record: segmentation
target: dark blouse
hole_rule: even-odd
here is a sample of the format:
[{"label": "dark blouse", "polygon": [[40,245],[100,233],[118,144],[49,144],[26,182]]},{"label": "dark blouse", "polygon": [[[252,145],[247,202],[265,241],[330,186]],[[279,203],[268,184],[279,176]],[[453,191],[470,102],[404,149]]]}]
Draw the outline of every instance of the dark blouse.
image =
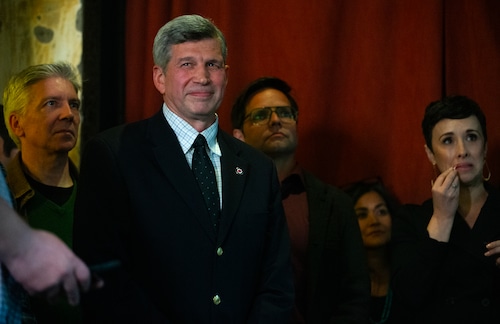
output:
[{"label": "dark blouse", "polygon": [[426,228],[433,212],[432,200],[428,200],[422,206],[410,205],[405,206],[405,213],[394,222],[392,239],[394,274],[392,281],[395,299],[405,307],[405,312],[413,318],[415,323],[431,324],[436,323],[500,323],[500,268],[495,265],[495,259],[500,256],[484,257],[485,245],[489,242],[500,239],[500,193],[497,189],[485,185],[489,195],[472,229],[467,224],[461,216],[457,213],[448,243],[440,242],[429,238]]},{"label": "dark blouse", "polygon": [[371,296],[370,315],[370,324],[387,324],[392,323],[390,319],[391,318],[392,296],[392,292],[390,295],[378,297],[378,296]]}]

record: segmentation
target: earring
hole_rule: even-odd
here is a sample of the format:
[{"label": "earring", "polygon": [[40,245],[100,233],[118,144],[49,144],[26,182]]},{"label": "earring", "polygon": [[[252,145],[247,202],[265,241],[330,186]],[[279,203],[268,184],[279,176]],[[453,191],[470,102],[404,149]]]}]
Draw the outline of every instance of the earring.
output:
[{"label": "earring", "polygon": [[487,162],[485,159],[485,167],[487,168],[488,172],[488,173],[487,177],[484,177],[484,171],[483,174],[483,180],[486,181],[490,180],[491,176],[491,172]]}]

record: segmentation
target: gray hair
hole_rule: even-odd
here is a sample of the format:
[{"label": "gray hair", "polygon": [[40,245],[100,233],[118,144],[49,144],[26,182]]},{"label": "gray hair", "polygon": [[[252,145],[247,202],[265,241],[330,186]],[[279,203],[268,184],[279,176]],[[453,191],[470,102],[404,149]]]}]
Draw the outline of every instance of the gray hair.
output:
[{"label": "gray hair", "polygon": [[153,54],[154,64],[161,67],[164,71],[171,58],[171,49],[173,45],[179,44],[190,41],[196,41],[206,39],[216,39],[220,42],[221,50],[224,62],[225,63],[227,56],[227,46],[225,38],[223,34],[214,24],[211,20],[197,15],[182,15],[170,21],[160,28],[154,40],[153,49]]},{"label": "gray hair", "polygon": [[55,77],[60,77],[69,81],[73,86],[77,94],[81,89],[81,85],[78,72],[71,64],[63,62],[59,62],[51,64],[45,64],[33,65],[28,67],[11,77],[7,84],[3,94],[4,114],[4,119],[10,136],[19,148],[20,142],[18,137],[14,134],[9,121],[11,115],[15,113],[20,115],[24,115],[30,100],[30,87],[40,81]]}]

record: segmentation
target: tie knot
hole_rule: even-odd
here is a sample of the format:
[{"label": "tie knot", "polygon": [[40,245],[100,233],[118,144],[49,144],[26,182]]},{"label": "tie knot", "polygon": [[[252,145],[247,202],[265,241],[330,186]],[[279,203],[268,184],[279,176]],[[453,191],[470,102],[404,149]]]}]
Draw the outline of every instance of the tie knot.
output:
[{"label": "tie knot", "polygon": [[207,144],[205,137],[201,134],[198,134],[198,135],[195,140],[193,144],[193,147],[205,147]]}]

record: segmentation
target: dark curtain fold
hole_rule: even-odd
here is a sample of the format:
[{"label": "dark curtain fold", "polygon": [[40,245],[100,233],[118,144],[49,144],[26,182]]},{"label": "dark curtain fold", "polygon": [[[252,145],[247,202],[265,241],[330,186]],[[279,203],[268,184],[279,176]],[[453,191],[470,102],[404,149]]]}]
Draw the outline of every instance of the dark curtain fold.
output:
[{"label": "dark curtain fold", "polygon": [[327,182],[339,185],[378,174],[403,202],[419,203],[430,196],[430,181],[434,176],[431,165],[426,158],[420,124],[426,105],[444,94],[465,94],[478,101],[487,115],[489,136],[488,162],[492,173],[491,183],[498,185],[500,169],[496,167],[500,159],[500,129],[495,124],[500,114],[500,11],[500,2],[493,0],[372,0],[290,1],[262,0],[242,1],[128,0],[126,14],[125,69],[126,79],[126,121],[132,121],[148,117],[160,109],[162,100],[152,83],[152,43],[157,30],[170,19],[180,14],[195,13],[211,18],[226,35],[229,48],[229,81],[224,102],[219,111],[221,128],[231,133],[230,114],[231,106],[239,91],[251,80],[264,75],[281,77],[291,85],[300,108],[298,161],[305,167]]},{"label": "dark curtain fold", "polygon": [[81,147],[85,146],[86,141],[100,131],[125,122],[125,96],[124,92],[125,80],[125,44],[124,30],[126,6],[124,2],[119,0],[110,0],[106,1],[96,0],[85,0],[83,6],[83,54],[82,58],[83,84],[82,92],[84,121],[81,125]]}]

